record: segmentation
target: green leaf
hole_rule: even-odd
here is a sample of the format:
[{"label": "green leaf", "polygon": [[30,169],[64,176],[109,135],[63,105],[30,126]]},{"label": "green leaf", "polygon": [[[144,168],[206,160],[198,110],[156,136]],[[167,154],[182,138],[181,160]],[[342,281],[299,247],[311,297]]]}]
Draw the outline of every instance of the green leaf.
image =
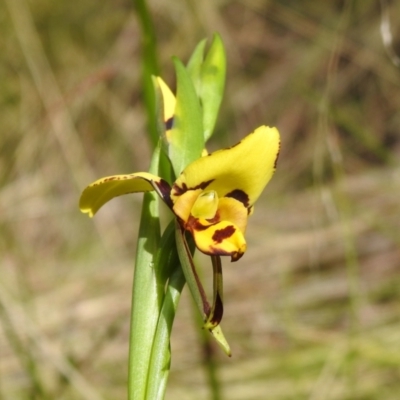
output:
[{"label": "green leaf", "polygon": [[159,82],[155,76],[152,76],[152,79],[155,96],[155,106],[156,122],[158,137],[162,139],[162,144],[164,148],[165,145],[165,140],[164,140],[166,132],[166,128],[164,118],[164,104],[163,97]]},{"label": "green leaf", "polygon": [[166,138],[166,127],[164,119],[164,102],[162,92],[158,81],[156,77],[152,75],[152,79],[155,96],[155,112],[157,121],[156,122],[157,130],[160,142],[162,147],[162,151],[160,155],[159,176],[168,182],[171,183],[175,178],[172,173],[171,168],[170,161],[168,157],[168,144]]},{"label": "green leaf", "polygon": [[203,127],[201,110],[199,101],[191,79],[185,67],[178,59],[174,58],[174,62],[177,78],[176,112],[174,118],[173,126],[171,130],[171,137],[169,149],[169,156],[176,176],[179,176],[183,169],[191,162],[201,157],[201,154],[204,147]]},{"label": "green leaf", "polygon": [[203,114],[203,120],[204,138],[206,142],[211,136],[215,125],[223,95],[225,83],[226,69],[226,58],[224,46],[220,36],[216,33],[210,48],[202,65],[201,72],[201,85],[200,96]]},{"label": "green leaf", "polygon": [[155,260],[155,264],[154,267],[156,272],[157,278],[158,289],[160,293],[164,294],[165,290],[165,285],[167,281],[177,264],[179,264],[179,259],[176,248],[175,233],[175,220],[171,220],[169,224],[165,230],[162,236]]},{"label": "green leaf", "polygon": [[201,76],[202,66],[204,58],[204,51],[207,40],[203,39],[196,47],[192,54],[186,67],[189,74],[191,78],[197,93],[200,97],[201,87]]},{"label": "green leaf", "polygon": [[[140,400],[144,399],[147,382],[149,364],[152,346],[162,302],[158,288],[156,274],[154,268],[155,259],[160,243],[159,198],[155,192],[144,193],[138,240],[134,276],[132,299],[129,356],[128,396],[129,400]],[[151,173],[158,173],[160,149],[159,145],[154,153],[150,169]]]}]

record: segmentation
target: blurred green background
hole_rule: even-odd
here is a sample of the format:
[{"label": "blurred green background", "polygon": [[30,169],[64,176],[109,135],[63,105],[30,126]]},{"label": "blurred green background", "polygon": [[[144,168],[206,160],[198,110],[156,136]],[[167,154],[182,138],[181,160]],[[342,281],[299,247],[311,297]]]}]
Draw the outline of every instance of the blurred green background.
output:
[{"label": "blurred green background", "polygon": [[[400,399],[400,383],[400,111],[400,63],[395,54],[400,54],[400,2],[392,1],[197,0],[152,1],[148,2],[156,31],[158,55],[163,78],[173,87],[172,54],[186,61],[198,41],[219,31],[226,45],[228,61],[227,87],[219,121],[210,149],[233,144],[261,124],[277,125],[282,134],[282,149],[276,174],[259,201],[248,228],[248,253],[237,263],[224,262],[225,294],[224,331],[232,347],[233,357],[229,359],[214,347],[224,399],[307,399],[311,400]],[[96,177],[148,169],[150,155],[141,83],[141,30],[131,1],[0,0],[0,399],[126,399],[126,390],[130,292],[141,196],[125,196],[112,201],[92,221],[79,212],[77,204],[81,190]],[[167,399],[209,399],[200,331],[189,296],[184,290],[173,331],[172,344],[173,357]],[[390,47],[385,47],[381,33],[382,16],[393,37]],[[211,289],[210,264],[199,257],[206,286]]]}]

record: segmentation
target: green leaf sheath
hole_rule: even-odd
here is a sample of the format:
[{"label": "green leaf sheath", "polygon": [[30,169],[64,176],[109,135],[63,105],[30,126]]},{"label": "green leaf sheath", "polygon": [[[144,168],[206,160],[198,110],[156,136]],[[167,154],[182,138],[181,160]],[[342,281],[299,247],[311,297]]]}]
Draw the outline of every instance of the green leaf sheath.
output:
[{"label": "green leaf sheath", "polygon": [[181,267],[179,263],[176,248],[170,248],[171,255],[167,257],[170,263],[168,268],[172,273],[169,279],[158,323],[150,362],[148,383],[146,396],[146,400],[162,400],[165,394],[166,386],[170,368],[171,357],[170,344],[170,339],[172,327],[180,297],[183,288],[185,283],[185,278]]},{"label": "green leaf sheath", "polygon": [[[133,285],[132,300],[129,355],[128,388],[128,400],[143,400],[145,396],[151,350],[162,302],[158,288],[156,272],[154,268],[156,255],[160,244],[159,198],[155,192],[149,192],[144,194],[137,249]],[[159,146],[154,153],[150,172],[157,173],[160,150]]]}]

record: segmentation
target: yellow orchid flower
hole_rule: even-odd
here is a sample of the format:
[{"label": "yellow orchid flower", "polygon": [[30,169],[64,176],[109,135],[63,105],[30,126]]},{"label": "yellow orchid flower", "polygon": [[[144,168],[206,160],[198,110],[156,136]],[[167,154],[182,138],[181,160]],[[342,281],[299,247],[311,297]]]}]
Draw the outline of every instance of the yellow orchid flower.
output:
[{"label": "yellow orchid flower", "polygon": [[[209,330],[226,353],[230,355],[230,349],[219,325],[223,315],[223,290],[221,256],[230,256],[232,261],[238,260],[246,250],[245,234],[248,216],[252,215],[254,204],[275,171],[280,145],[279,131],[275,128],[261,126],[234,146],[208,154],[206,150],[199,151],[199,141],[191,141],[192,136],[183,134],[189,130],[191,125],[181,123],[185,111],[189,113],[192,106],[197,107],[194,102],[185,110],[178,90],[179,106],[174,95],[161,78],[155,77],[154,81],[156,89],[160,123],[160,135],[164,140],[164,150],[168,155],[177,178],[172,185],[164,179],[148,172],[141,172],[124,175],[114,175],[97,180],[84,190],[80,199],[80,210],[92,217],[107,202],[113,198],[125,194],[140,192],[155,191],[176,216],[175,235],[177,250],[186,281],[204,320],[204,328]],[[200,280],[197,274],[190,247],[184,235],[185,230],[190,232],[198,249],[211,257],[213,272],[213,302],[210,306]],[[199,158],[192,162],[194,156],[186,157],[188,148]],[[209,115],[208,132],[211,126]],[[204,132],[204,139],[210,133]]]},{"label": "yellow orchid flower", "polygon": [[[192,234],[197,248],[205,254],[214,256],[229,255],[234,262],[244,254],[246,248],[245,233],[248,216],[252,213],[253,205],[274,173],[280,145],[279,133],[276,128],[261,126],[237,144],[229,148],[216,151],[189,164],[178,177],[172,186],[160,177],[144,172],[105,177],[94,182],[83,191],[80,200],[80,209],[91,217],[107,202],[118,195],[155,190],[176,216],[182,228]],[[173,116],[165,114],[166,121]]]}]

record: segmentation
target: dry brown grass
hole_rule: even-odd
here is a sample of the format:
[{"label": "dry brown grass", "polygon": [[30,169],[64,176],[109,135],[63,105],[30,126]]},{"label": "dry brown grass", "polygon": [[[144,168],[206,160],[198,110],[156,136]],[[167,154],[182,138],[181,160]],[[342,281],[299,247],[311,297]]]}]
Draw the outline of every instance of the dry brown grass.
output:
[{"label": "dry brown grass", "polygon": [[[234,354],[230,360],[215,350],[225,399],[308,399],[312,400],[397,399],[400,388],[400,250],[400,139],[400,71],[387,55],[380,34],[380,9],[378,1],[349,2],[243,1],[164,2],[153,0],[150,4],[157,31],[159,57],[165,79],[173,81],[171,54],[186,59],[198,40],[219,30],[227,47],[229,72],[225,99],[213,147],[233,143],[260,124],[278,125],[283,137],[278,171],[256,208],[248,230],[249,251],[237,264],[224,263],[226,310],[223,323]],[[1,89],[0,186],[0,399],[125,399],[126,372],[131,281],[140,195],[113,200],[93,221],[78,213],[77,202],[81,189],[96,176],[147,169],[150,151],[145,138],[146,123],[141,94],[140,30],[129,1],[89,2],[6,0],[0,2]],[[173,332],[173,361],[167,399],[208,399],[199,335],[187,293],[182,298]],[[394,1],[388,6],[395,49],[400,41],[400,4]],[[204,276],[209,280],[209,265],[204,261]]]}]

